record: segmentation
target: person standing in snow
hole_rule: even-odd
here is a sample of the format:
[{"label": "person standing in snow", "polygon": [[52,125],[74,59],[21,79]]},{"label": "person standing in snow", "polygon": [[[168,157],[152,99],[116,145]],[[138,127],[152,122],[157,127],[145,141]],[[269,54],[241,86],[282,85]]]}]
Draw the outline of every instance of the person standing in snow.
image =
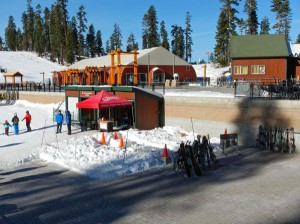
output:
[{"label": "person standing in snow", "polygon": [[22,120],[23,122],[24,118],[26,122],[27,132],[30,132],[31,130],[30,124],[31,122],[31,116],[29,112],[30,111],[26,111],[26,115],[25,116]]},{"label": "person standing in snow", "polygon": [[61,133],[62,125],[63,121],[64,117],[63,119],[63,113],[62,115],[61,110],[59,110],[55,117],[57,124],[57,129],[56,133]]},{"label": "person standing in snow", "polygon": [[9,127],[12,127],[8,122],[6,119],[4,123],[3,123],[5,131],[5,135],[7,135],[8,137],[9,133]]},{"label": "person standing in snow", "polygon": [[71,135],[71,114],[67,109],[66,113],[66,117],[64,118],[66,118],[66,122],[68,131],[68,135]]},{"label": "person standing in snow", "polygon": [[14,112],[14,118],[13,116],[12,121],[14,129],[14,134],[17,135],[19,134],[19,119],[16,112],[15,114]]}]

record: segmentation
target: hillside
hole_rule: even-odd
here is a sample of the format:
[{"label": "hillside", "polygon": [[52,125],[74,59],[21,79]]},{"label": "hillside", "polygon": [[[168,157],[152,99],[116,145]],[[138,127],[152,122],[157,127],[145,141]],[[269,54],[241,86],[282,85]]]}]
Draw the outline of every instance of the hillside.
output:
[{"label": "hillside", "polygon": [[[0,68],[7,70],[7,72],[19,71],[20,73],[24,75],[23,80],[26,81],[42,82],[42,72],[46,73],[44,74],[45,81],[47,78],[51,78],[53,71],[57,71],[64,70],[67,66],[62,66],[56,63],[54,63],[44,58],[38,57],[35,53],[27,52],[16,52],[0,51]],[[224,72],[228,71],[229,67],[220,68],[216,68],[211,64],[207,64],[206,76],[211,78],[212,85],[216,80],[217,77],[221,77],[224,73]],[[198,77],[203,77],[204,71],[203,64],[199,65],[193,65]],[[0,73],[0,82],[3,83],[4,81],[3,73]]]},{"label": "hillside", "polygon": [[[7,70],[7,72],[19,71],[23,76],[24,74],[23,81],[29,81],[42,82],[42,74],[44,71],[45,75],[44,76],[45,80],[52,77],[52,71],[57,71],[64,70],[66,67],[50,61],[44,58],[38,57],[35,53],[27,52],[16,52],[0,51],[0,67]],[[6,73],[0,73],[0,82],[4,82],[3,74]]]}]

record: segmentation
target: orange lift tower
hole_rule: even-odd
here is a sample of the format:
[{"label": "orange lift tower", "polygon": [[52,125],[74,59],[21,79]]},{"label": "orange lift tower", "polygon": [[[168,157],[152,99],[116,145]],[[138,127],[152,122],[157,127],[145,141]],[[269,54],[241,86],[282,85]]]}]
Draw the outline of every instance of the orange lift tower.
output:
[{"label": "orange lift tower", "polygon": [[[114,72],[116,67],[117,69],[117,85],[121,85],[122,84],[121,80],[121,69],[124,68],[128,68],[133,67],[134,69],[134,85],[137,85],[138,83],[138,70],[137,59],[137,55],[138,53],[136,49],[135,48],[133,52],[121,52],[120,47],[119,49],[118,47],[116,52],[112,50],[110,53],[111,55],[111,78],[110,76],[112,85],[114,85],[116,80],[115,81],[115,77]],[[134,65],[132,66],[126,65],[122,65],[121,62],[121,55],[126,55],[128,54],[133,54],[134,56]],[[114,56],[117,55],[117,64],[115,67],[114,62]]]}]

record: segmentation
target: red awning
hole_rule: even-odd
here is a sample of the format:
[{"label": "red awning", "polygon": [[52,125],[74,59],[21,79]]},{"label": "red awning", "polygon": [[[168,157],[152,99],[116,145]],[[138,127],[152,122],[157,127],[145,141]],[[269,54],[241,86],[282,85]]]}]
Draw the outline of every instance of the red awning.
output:
[{"label": "red awning", "polygon": [[116,96],[111,93],[104,90],[101,91],[94,96],[87,99],[78,103],[76,103],[76,107],[79,108],[89,108],[94,109],[107,108],[125,106],[131,106],[132,104],[132,102],[126,99]]}]

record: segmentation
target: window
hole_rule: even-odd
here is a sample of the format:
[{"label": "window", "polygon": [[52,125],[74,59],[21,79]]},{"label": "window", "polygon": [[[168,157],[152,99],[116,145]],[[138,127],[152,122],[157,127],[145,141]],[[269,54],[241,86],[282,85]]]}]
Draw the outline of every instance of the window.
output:
[{"label": "window", "polygon": [[265,65],[252,65],[251,68],[251,74],[265,74]]},{"label": "window", "polygon": [[237,75],[247,75],[248,73],[248,67],[247,65],[244,65],[240,66],[234,66],[234,74]]}]

